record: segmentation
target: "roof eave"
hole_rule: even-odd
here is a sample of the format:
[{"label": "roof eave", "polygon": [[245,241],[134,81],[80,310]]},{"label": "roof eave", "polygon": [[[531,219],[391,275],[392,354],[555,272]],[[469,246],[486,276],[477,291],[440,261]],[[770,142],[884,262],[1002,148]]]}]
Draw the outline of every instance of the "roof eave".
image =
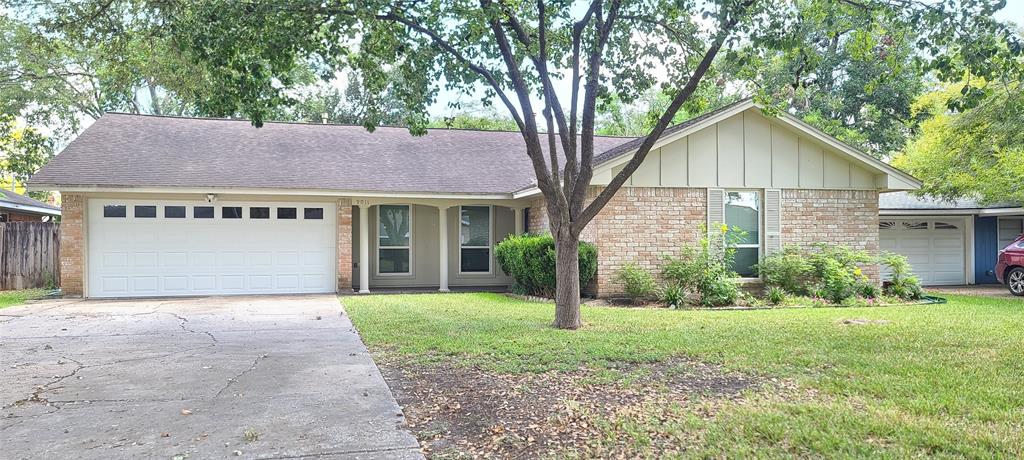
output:
[{"label": "roof eave", "polygon": [[57,209],[53,209],[44,207],[24,205],[4,201],[0,201],[0,208],[24,213],[44,215],[55,216],[61,216],[61,211]]}]

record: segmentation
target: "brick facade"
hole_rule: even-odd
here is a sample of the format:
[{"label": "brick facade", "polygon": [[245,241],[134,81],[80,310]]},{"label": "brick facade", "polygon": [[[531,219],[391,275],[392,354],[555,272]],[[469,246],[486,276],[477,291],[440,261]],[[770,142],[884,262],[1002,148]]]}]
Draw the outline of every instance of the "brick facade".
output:
[{"label": "brick facade", "polygon": [[[678,255],[684,243],[697,243],[701,226],[707,219],[706,188],[625,187],[617,193],[584,232],[580,239],[597,243],[599,250],[598,274],[596,281],[583,290],[585,294],[608,297],[622,294],[622,286],[614,280],[616,272],[626,263],[633,262],[659,275],[663,255]],[[878,195],[877,191],[793,189],[783,191],[781,215],[783,244],[797,244],[805,247],[817,242],[836,243],[877,254],[879,249],[878,216]],[[547,217],[542,198],[531,203],[528,229],[532,232],[547,232]],[[878,267],[866,267],[865,273],[878,280]],[[601,189],[595,188],[591,192],[591,196]]]},{"label": "brick facade", "polygon": [[526,229],[527,233],[538,234],[550,232],[547,211],[543,196],[530,202],[528,209],[528,213],[526,225]]},{"label": "brick facade", "polygon": [[66,295],[73,296],[82,296],[84,291],[85,243],[85,212],[86,200],[81,194],[64,193],[62,197],[62,209],[60,239],[61,288]]},{"label": "brick facade", "polygon": [[337,288],[340,293],[350,292],[352,289],[353,257],[352,250],[353,245],[352,212],[352,204],[350,199],[340,199],[337,205],[337,278]]},{"label": "brick facade", "polygon": [[[817,242],[823,242],[843,245],[875,254],[879,253],[878,206],[878,192],[871,190],[832,190],[789,189],[783,190],[781,219],[782,225],[781,241],[783,245],[795,244],[804,247]],[[879,280],[879,271],[877,266],[865,267],[865,273],[874,280]]]},{"label": "brick facade", "polygon": [[26,214],[14,212],[5,212],[1,214],[7,215],[7,222],[39,222],[42,220],[42,216],[33,214]]},{"label": "brick facade", "polygon": [[[597,243],[599,253],[597,279],[584,289],[584,294],[600,296],[612,296],[622,293],[622,286],[614,280],[615,274],[625,263],[634,262],[656,274],[660,272],[663,254],[678,254],[685,242],[696,242],[701,224],[706,223],[706,189],[697,188],[625,187],[618,192],[583,232],[580,239]],[[542,198],[531,204],[529,228],[531,232],[546,230],[547,218]],[[596,187],[591,190],[590,199],[601,189]]]}]

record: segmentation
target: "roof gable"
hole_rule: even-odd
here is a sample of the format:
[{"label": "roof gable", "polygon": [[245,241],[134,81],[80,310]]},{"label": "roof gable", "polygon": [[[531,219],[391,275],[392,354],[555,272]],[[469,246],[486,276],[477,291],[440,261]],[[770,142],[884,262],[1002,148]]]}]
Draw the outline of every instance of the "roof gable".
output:
[{"label": "roof gable", "polygon": [[[749,99],[730,105],[667,130],[628,182],[633,186],[824,188],[906,190],[919,188],[920,183],[911,176],[852,147],[810,126],[789,114],[772,117],[764,115],[760,106]],[[594,184],[608,184],[631,158],[640,142],[637,140],[617,147],[599,157],[595,169]]]}]

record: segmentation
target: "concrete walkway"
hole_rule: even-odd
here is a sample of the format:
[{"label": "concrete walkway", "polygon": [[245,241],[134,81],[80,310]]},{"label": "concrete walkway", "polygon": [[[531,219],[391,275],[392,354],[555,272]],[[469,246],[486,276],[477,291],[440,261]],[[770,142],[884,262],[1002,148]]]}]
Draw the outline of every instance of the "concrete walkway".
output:
[{"label": "concrete walkway", "polygon": [[53,300],[0,310],[0,446],[2,458],[286,458],[310,456],[318,458],[421,458],[415,438],[403,429],[404,415],[335,296],[228,297],[111,301]]}]

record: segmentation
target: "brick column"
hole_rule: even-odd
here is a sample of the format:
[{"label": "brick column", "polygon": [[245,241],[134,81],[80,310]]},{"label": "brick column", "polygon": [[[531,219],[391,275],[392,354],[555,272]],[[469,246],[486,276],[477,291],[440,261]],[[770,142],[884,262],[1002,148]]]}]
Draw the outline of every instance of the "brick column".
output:
[{"label": "brick column", "polygon": [[352,204],[350,199],[340,199],[337,204],[337,278],[338,276],[337,288],[339,292],[350,292],[352,289],[352,270],[353,266],[352,255]]},{"label": "brick column", "polygon": [[85,236],[85,208],[86,200],[81,194],[61,194],[62,202],[62,211],[60,233],[60,254],[61,276],[60,283],[64,294],[71,296],[82,296],[84,292]]}]

